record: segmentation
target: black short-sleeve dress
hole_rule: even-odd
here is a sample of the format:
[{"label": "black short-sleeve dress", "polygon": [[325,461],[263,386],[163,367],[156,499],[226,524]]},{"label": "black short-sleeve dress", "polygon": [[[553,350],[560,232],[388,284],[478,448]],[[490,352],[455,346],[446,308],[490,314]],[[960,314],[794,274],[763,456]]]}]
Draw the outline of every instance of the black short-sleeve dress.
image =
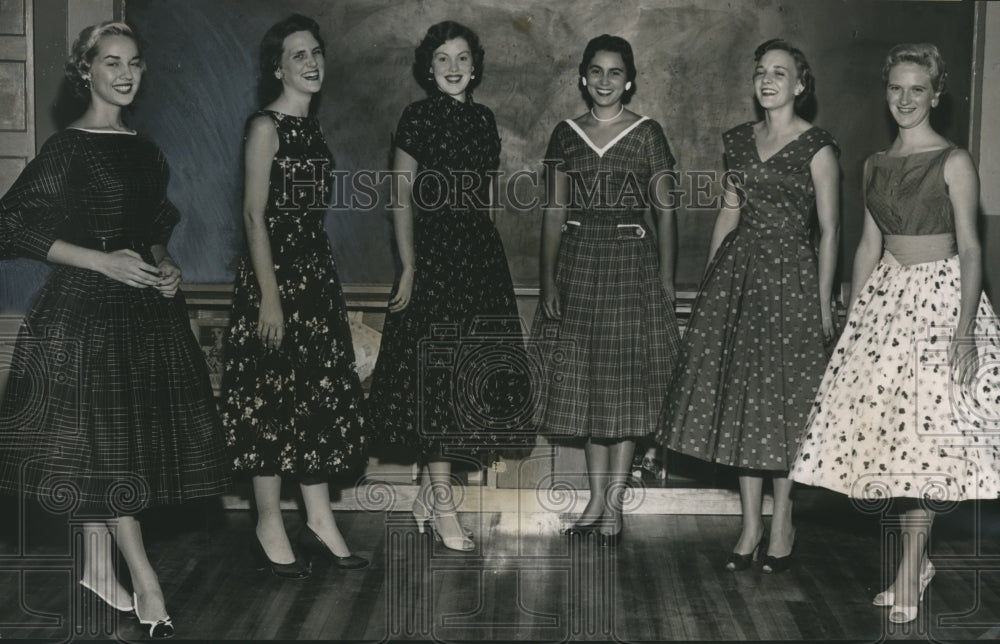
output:
[{"label": "black short-sleeve dress", "polygon": [[[192,332],[183,294],[168,299],[152,288],[134,288],[87,269],[57,265],[47,279],[20,330],[0,411],[0,491],[38,498],[47,508],[127,516],[152,505],[169,504],[222,493],[228,485],[223,438],[203,355]],[[130,247],[152,264],[151,246],[166,243],[179,215],[165,195],[169,173],[164,157],[152,142],[138,135],[67,129],[51,137],[0,202],[0,257],[25,256],[44,260],[56,239],[107,252]]]},{"label": "black short-sleeve dress", "polygon": [[490,173],[499,167],[500,141],[492,111],[468,98],[465,103],[441,93],[406,107],[395,132],[395,145],[418,161],[418,172],[413,181],[415,274],[410,304],[401,312],[387,314],[369,400],[372,429],[386,455],[437,458],[452,454],[475,455],[504,448],[513,442],[522,444],[530,430],[524,402],[527,392],[523,380],[510,377],[508,356],[521,350],[522,336],[511,277],[499,234],[489,216]]}]

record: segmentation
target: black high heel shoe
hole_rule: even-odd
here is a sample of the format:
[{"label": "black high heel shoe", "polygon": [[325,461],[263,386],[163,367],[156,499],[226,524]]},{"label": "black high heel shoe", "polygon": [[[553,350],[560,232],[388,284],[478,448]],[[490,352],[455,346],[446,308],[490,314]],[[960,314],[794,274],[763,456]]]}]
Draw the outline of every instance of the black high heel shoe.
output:
[{"label": "black high heel shoe", "polygon": [[762,572],[769,574],[781,572],[789,569],[792,563],[792,556],[794,552],[794,540],[795,532],[793,528],[792,535],[793,544],[789,554],[781,557],[775,557],[771,555],[766,555],[763,559],[761,565]]},{"label": "black high heel shoe", "polygon": [[144,621],[139,614],[137,594],[133,594],[133,600],[135,608],[135,614],[140,624],[148,628],[148,635],[151,640],[171,639],[175,633],[171,618],[168,615],[166,618],[154,621]]},{"label": "black high heel shoe", "polygon": [[370,562],[366,559],[352,554],[342,557],[334,554],[328,546],[307,524],[299,535],[299,545],[302,550],[313,557],[328,558],[339,568],[350,570],[362,569],[368,566]]},{"label": "black high heel shoe", "polygon": [[741,554],[734,552],[730,553],[725,562],[725,568],[732,572],[736,572],[746,570],[752,566],[753,562],[757,560],[760,549],[763,541],[763,537],[760,538],[751,553],[745,554]]},{"label": "black high heel shoe", "polygon": [[[770,574],[782,572],[789,569],[792,563],[792,551],[788,555],[781,557],[775,557],[770,555],[766,555],[761,562],[761,568],[764,573]],[[794,551],[794,546],[792,550]]]},{"label": "black high heel shoe", "polygon": [[282,564],[276,563],[269,559],[260,542],[258,537],[254,535],[250,543],[251,553],[255,563],[256,570],[260,571],[269,570],[274,576],[285,579],[304,579],[309,577],[310,573],[309,567],[297,558],[294,562],[287,564]]}]

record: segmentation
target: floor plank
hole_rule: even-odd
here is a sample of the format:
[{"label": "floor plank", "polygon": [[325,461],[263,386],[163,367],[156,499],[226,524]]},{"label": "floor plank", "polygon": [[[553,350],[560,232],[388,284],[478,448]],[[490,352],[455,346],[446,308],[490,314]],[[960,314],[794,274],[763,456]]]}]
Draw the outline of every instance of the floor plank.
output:
[{"label": "floor plank", "polygon": [[[383,640],[660,641],[965,640],[1000,637],[1000,508],[996,502],[963,505],[937,517],[930,548],[939,568],[916,623],[901,627],[887,623],[887,609],[871,606],[871,598],[884,585],[882,564],[892,521],[881,515],[862,513],[843,497],[811,491],[797,496],[795,565],[786,573],[766,576],[757,569],[733,574],[722,565],[740,530],[738,516],[634,514],[626,517],[624,542],[615,550],[601,550],[593,540],[573,540],[532,530],[510,531],[513,522],[495,513],[463,513],[460,520],[476,532],[477,551],[469,554],[450,552],[428,534],[419,534],[408,512],[342,512],[337,517],[350,544],[374,563],[363,571],[346,571],[317,563],[310,580],[288,581],[254,571],[249,561],[250,513],[224,510],[209,503],[150,514],[142,519],[150,557],[159,574],[180,639],[379,641]],[[142,639],[135,621],[119,620],[81,599],[75,582],[72,528],[63,520],[29,509],[19,521],[0,525],[0,636],[3,640]],[[302,526],[298,513],[287,512],[285,521],[294,536]],[[24,545],[18,541],[21,527],[28,537]]]}]

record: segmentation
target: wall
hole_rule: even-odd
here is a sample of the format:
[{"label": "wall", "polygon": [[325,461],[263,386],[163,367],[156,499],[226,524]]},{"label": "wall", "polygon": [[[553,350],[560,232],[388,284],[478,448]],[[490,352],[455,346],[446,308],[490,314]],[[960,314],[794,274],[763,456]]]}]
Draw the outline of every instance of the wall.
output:
[{"label": "wall", "polygon": [[[254,107],[256,49],[265,28],[294,9],[313,16],[322,24],[328,45],[328,73],[319,115],[341,170],[387,168],[391,134],[402,107],[422,96],[409,71],[413,48],[430,24],[451,17],[477,29],[487,50],[485,79],[475,98],[495,110],[504,145],[502,162],[505,172],[537,169],[551,129],[560,120],[583,112],[574,71],[586,39],[603,32],[622,34],[632,42],[637,55],[639,89],[631,107],[660,121],[683,170],[721,170],[721,132],[755,116],[749,79],[755,45],[778,34],[802,45],[818,77],[816,123],[830,130],[841,144],[843,179],[841,277],[846,280],[860,231],[860,177],[863,158],[888,144],[893,134],[881,91],[880,68],[885,51],[897,41],[937,41],[951,66],[950,93],[937,119],[947,135],[961,145],[968,144],[973,5],[969,3],[784,0],[755,0],[737,3],[721,0],[581,0],[557,3],[528,0],[510,4],[492,1],[300,0],[279,3],[268,0],[127,0],[124,15],[144,34],[149,73],[130,122],[162,147],[172,166],[171,196],[185,216],[170,245],[190,282],[228,282],[243,240],[239,215],[241,126]],[[384,284],[393,280],[392,229],[384,207],[373,211],[337,210],[326,221],[345,283]],[[516,284],[530,287],[537,284],[538,213],[507,210],[497,220]],[[681,288],[695,289],[704,265],[715,210],[682,207],[679,218],[678,282]],[[38,280],[0,264],[0,279],[9,286],[0,296],[0,310],[23,311]]]},{"label": "wall", "polygon": [[[844,236],[841,266],[846,276],[860,230],[859,180],[864,157],[889,143],[892,133],[881,90],[880,69],[885,50],[900,40],[937,41],[952,66],[950,103],[945,106],[945,132],[960,144],[967,144],[972,7],[968,3],[816,2],[758,0],[739,3],[697,0],[661,2],[588,0],[559,4],[529,0],[511,5],[494,2],[400,2],[384,0],[266,2],[262,0],[198,2],[190,1],[128,0],[126,15],[147,34],[150,71],[146,95],[133,121],[162,145],[174,169],[172,194],[186,216],[172,247],[191,281],[229,281],[242,237],[239,215],[241,129],[254,104],[256,47],[267,26],[294,9],[315,17],[323,26],[329,47],[327,80],[319,115],[342,170],[387,168],[391,134],[402,107],[422,96],[409,71],[413,48],[429,24],[450,17],[477,28],[487,50],[485,79],[475,98],[495,110],[504,143],[503,170],[536,169],[554,123],[585,109],[575,88],[577,60],[588,38],[602,32],[622,34],[634,44],[640,74],[633,109],[661,121],[682,169],[721,170],[721,132],[755,116],[749,79],[755,45],[777,34],[802,44],[818,76],[816,123],[832,131],[842,145]],[[384,283],[392,281],[391,227],[384,211],[337,210],[327,221],[345,283]],[[521,214],[509,209],[498,220],[516,284],[536,285],[539,222],[537,210]],[[682,286],[695,287],[701,275],[715,210],[681,209],[678,278]]]}]

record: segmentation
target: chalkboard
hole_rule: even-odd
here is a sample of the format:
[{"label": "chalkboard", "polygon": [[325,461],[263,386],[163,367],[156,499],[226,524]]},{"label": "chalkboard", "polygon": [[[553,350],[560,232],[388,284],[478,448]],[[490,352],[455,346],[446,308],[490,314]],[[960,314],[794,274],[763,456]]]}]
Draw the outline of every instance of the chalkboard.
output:
[{"label": "chalkboard", "polygon": [[[620,34],[634,45],[639,88],[629,108],[661,122],[681,170],[722,171],[722,132],[756,117],[750,79],[754,47],[768,38],[782,36],[805,50],[817,78],[815,123],[828,130],[840,141],[843,178],[840,276],[846,280],[861,228],[860,177],[864,157],[889,144],[894,133],[885,106],[880,67],[886,51],[900,41],[936,42],[949,64],[949,93],[939,126],[956,144],[967,144],[973,25],[973,3],[768,0],[596,0],[507,2],[480,0],[290,0],[126,0],[125,15],[145,39],[148,71],[131,123],[161,147],[173,168],[169,194],[184,216],[169,246],[190,282],[229,282],[244,239],[240,214],[242,127],[255,106],[257,47],[266,28],[295,10],[319,21],[327,44],[327,74],[318,115],[340,170],[388,169],[392,133],[403,107],[424,96],[410,73],[413,50],[430,24],[450,18],[476,29],[486,50],[485,75],[474,99],[494,110],[503,143],[502,171],[537,171],[550,134],[557,122],[585,111],[577,87],[576,68],[587,40],[602,33]],[[394,273],[391,217],[383,206],[370,210],[345,208],[331,211],[326,223],[344,283],[391,284]],[[522,212],[507,207],[496,217],[516,285],[537,286],[540,215],[537,208]],[[681,205],[677,281],[682,288],[695,288],[703,270],[716,209]],[[525,184],[518,194],[525,200],[533,194]]]}]

